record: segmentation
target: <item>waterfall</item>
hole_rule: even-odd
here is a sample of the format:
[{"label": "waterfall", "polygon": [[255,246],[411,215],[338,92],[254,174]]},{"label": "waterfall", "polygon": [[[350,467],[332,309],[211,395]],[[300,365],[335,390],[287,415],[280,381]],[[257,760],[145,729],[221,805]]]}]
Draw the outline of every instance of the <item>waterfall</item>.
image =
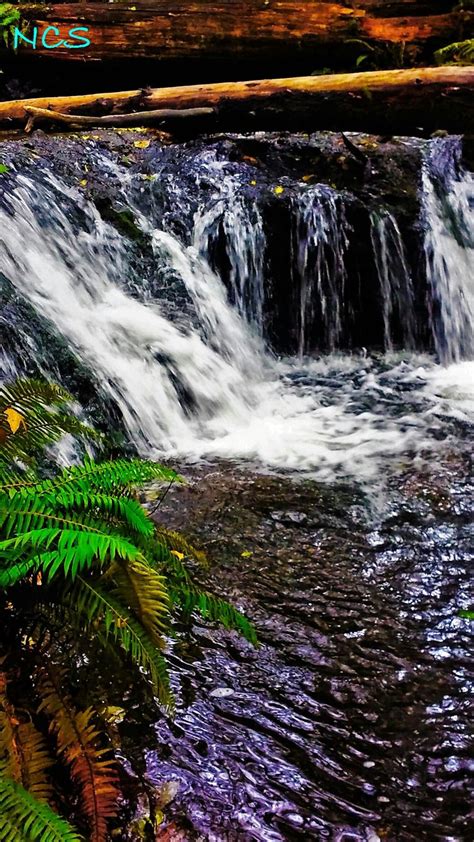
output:
[{"label": "waterfall", "polygon": [[[295,258],[294,265],[294,279],[299,289],[298,338],[298,352],[300,356],[311,350],[311,344],[323,345],[333,350],[339,346],[342,335],[342,315],[345,299],[345,289],[347,278],[345,255],[348,242],[344,205],[336,191],[324,185],[316,185],[304,191],[295,201],[293,244]],[[317,311],[320,334],[315,344],[310,330]]]},{"label": "waterfall", "polygon": [[[259,380],[258,354],[236,313],[227,306],[223,286],[193,248],[184,249],[169,233],[157,232],[152,245],[182,277],[201,317],[200,331],[184,328],[164,317],[157,302],[144,304],[127,294],[122,282],[129,272],[124,239],[102,220],[92,204],[84,201],[78,192],[51,176],[39,183],[19,174],[16,189],[9,194],[8,206],[0,209],[0,270],[41,314],[45,316],[99,375],[101,388],[109,393],[119,408],[131,439],[140,450],[146,452],[154,443],[166,448],[185,447],[190,435],[197,434],[200,423],[233,407],[238,415],[250,403],[252,386]],[[74,203],[82,210],[82,228],[78,231],[73,221]],[[193,407],[194,425],[188,422],[189,405]],[[187,401],[182,405],[179,397],[184,391]]]},{"label": "waterfall", "polygon": [[428,280],[431,290],[431,314],[433,333],[438,356],[444,363],[474,358],[474,176],[461,168],[462,143],[460,137],[433,140],[423,166],[423,189],[426,263]]},{"label": "waterfall", "polygon": [[412,349],[416,348],[415,339],[416,332],[415,313],[415,296],[411,274],[401,233],[397,221],[391,212],[371,212],[371,238],[379,280],[384,332],[384,346],[386,350],[393,350],[394,345],[393,334],[393,323],[396,318],[406,348]]},{"label": "waterfall", "polygon": [[[301,184],[276,194],[273,184],[264,183],[259,194],[250,173],[208,155],[201,180],[199,160],[190,174],[166,172],[161,180],[146,179],[113,163],[120,184],[116,200],[131,210],[145,241],[139,261],[130,240],[105,219],[84,192],[47,168],[0,175],[9,186],[0,196],[0,290],[2,277],[25,306],[17,326],[18,351],[1,349],[2,377],[14,376],[19,357],[38,357],[38,369],[56,379],[55,348],[43,347],[34,320],[36,313],[64,343],[74,362],[87,368],[93,393],[113,404],[130,441],[142,455],[175,456],[188,460],[219,457],[251,461],[274,468],[310,471],[323,479],[352,475],[368,480],[379,475],[382,461],[429,449],[431,440],[442,438],[436,407],[441,399],[443,418],[450,414],[443,389],[453,390],[454,376],[436,379],[436,396],[428,390],[433,362],[425,358],[408,363],[399,351],[379,363],[364,354],[342,355],[353,306],[367,278],[354,275],[353,256],[354,229],[348,212],[350,197],[329,186]],[[434,144],[423,173],[425,245],[433,305],[433,328],[439,354],[449,361],[472,355],[472,277],[466,273],[472,261],[472,224],[467,214],[473,179],[458,169],[456,146]],[[415,289],[408,252],[396,216],[384,206],[371,213],[364,207],[368,240],[361,245],[373,273],[372,283],[384,349],[398,348],[401,335],[405,350],[414,350],[416,338]],[[277,206],[288,224],[278,234],[288,261],[284,305],[277,301],[268,274],[271,263],[268,213]],[[281,360],[266,344],[266,321],[276,305],[287,308],[286,317],[295,331],[297,356]],[[446,182],[436,170],[437,155],[447,152],[453,167]],[[316,347],[333,352],[318,360],[310,357]],[[7,322],[12,310],[2,301]]]},{"label": "waterfall", "polygon": [[230,288],[230,300],[237,308],[240,314],[253,324],[259,335],[263,337],[264,327],[263,321],[264,289],[264,268],[266,245],[262,216],[256,200],[243,195],[239,181],[229,178],[220,188],[224,195],[217,195],[215,200],[209,205],[200,208],[194,217],[194,242],[200,253],[209,263],[217,267],[214,256],[220,248],[226,255],[226,266],[220,269],[226,274]]}]

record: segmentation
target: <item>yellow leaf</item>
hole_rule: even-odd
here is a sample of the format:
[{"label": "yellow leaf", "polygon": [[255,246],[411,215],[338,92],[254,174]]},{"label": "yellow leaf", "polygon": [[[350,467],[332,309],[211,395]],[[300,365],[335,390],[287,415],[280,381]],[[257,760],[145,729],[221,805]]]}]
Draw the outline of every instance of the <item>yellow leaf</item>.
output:
[{"label": "yellow leaf", "polygon": [[311,181],[314,177],[314,175],[313,174],[303,175],[302,180],[303,182],[307,182]]},{"label": "yellow leaf", "polygon": [[274,193],[277,195],[279,195],[283,193],[284,192],[284,188],[281,186],[279,185],[274,188]]},{"label": "yellow leaf", "polygon": [[82,139],[85,140],[86,140],[90,139],[90,135],[84,134],[83,136],[82,134]]},{"label": "yellow leaf", "polygon": [[178,558],[178,560],[181,560],[185,558],[184,554],[175,550],[173,550],[169,552],[171,554]]},{"label": "yellow leaf", "polygon": [[244,551],[241,553],[241,557],[245,558],[249,558],[252,556],[252,552],[250,551]]},{"label": "yellow leaf", "polygon": [[252,186],[256,186],[257,184],[256,180],[252,180],[251,182],[250,180],[250,185]]},{"label": "yellow leaf", "polygon": [[25,421],[24,416],[12,407],[8,407],[4,413],[7,419],[10,429],[15,434],[22,425],[26,430],[26,425]]},{"label": "yellow leaf", "polygon": [[84,179],[80,181],[80,185],[82,186],[86,186],[87,184],[87,179]]},{"label": "yellow leaf", "polygon": [[141,149],[143,148],[147,148],[150,144],[150,140],[136,140],[138,141],[134,141],[134,146]]}]

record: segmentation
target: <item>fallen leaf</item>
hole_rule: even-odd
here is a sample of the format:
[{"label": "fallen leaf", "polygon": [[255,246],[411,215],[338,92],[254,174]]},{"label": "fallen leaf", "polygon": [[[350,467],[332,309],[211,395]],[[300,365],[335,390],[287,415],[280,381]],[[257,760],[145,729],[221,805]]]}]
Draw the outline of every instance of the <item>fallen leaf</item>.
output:
[{"label": "fallen leaf", "polygon": [[15,434],[22,425],[26,430],[26,425],[24,416],[12,407],[8,407],[4,413],[7,419],[10,429]]},{"label": "fallen leaf", "polygon": [[136,140],[138,141],[134,141],[134,146],[141,149],[146,148],[150,145],[150,141],[148,140]]},{"label": "fallen leaf", "polygon": [[178,560],[181,560],[185,558],[184,554],[175,550],[173,550],[169,553],[171,554],[178,558]]},{"label": "fallen leaf", "polygon": [[277,195],[279,195],[283,193],[284,192],[284,188],[281,186],[279,185],[274,188],[274,193]]},{"label": "fallen leaf", "polygon": [[251,182],[250,180],[250,185],[252,186],[256,186],[257,184],[258,183],[254,180],[252,180]]},{"label": "fallen leaf", "polygon": [[80,185],[82,186],[86,186],[87,184],[87,179],[84,179],[80,181]]},{"label": "fallen leaf", "polygon": [[250,551],[244,551],[241,553],[241,557],[245,558],[249,558],[252,556],[252,552]]}]

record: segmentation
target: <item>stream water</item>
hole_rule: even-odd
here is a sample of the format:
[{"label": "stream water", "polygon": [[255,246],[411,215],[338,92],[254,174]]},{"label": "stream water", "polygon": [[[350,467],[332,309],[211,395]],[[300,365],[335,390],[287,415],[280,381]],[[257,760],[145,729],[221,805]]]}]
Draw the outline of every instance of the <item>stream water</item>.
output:
[{"label": "stream water", "polygon": [[[132,214],[140,246],[131,245],[73,179],[48,166],[15,164],[0,179],[0,274],[4,282],[2,361],[4,377],[31,370],[64,380],[56,344],[43,341],[45,334],[58,338],[85,375],[99,404],[111,404],[128,441],[143,455],[174,460],[191,479],[188,489],[170,494],[161,516],[204,542],[219,569],[219,587],[254,617],[263,646],[255,652],[228,634],[196,627],[192,638],[176,645],[169,658],[176,669],[181,705],[176,722],[159,725],[161,749],[149,755],[150,776],[157,783],[172,777],[180,782],[173,809],[186,839],[233,840],[329,839],[340,840],[468,840],[469,793],[468,642],[471,623],[458,614],[469,607],[470,509],[472,502],[469,449],[474,411],[474,178],[462,168],[459,138],[420,143],[419,212],[412,224],[421,248],[414,255],[404,220],[383,200],[361,211],[352,194],[327,183],[291,183],[288,177],[257,190],[253,163],[235,163],[219,146],[203,145],[173,160],[173,151],[157,150],[144,176],[96,145],[93,164],[115,185],[115,205]],[[275,244],[266,197],[283,198],[286,217]],[[279,292],[275,280],[283,252],[289,260],[285,287]]]}]

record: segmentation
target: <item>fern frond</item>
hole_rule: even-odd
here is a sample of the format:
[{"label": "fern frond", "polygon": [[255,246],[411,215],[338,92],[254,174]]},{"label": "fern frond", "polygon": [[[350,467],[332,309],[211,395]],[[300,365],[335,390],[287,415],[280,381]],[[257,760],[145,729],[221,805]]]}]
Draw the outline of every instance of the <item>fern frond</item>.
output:
[{"label": "fern frond", "polygon": [[470,39],[459,42],[455,42],[436,51],[434,55],[436,63],[441,65],[446,64],[469,65],[474,64],[474,39]]},{"label": "fern frond", "polygon": [[[62,478],[66,483],[85,491],[97,488],[103,493],[110,493],[117,494],[126,492],[152,481],[170,482],[182,480],[174,470],[166,468],[160,464],[138,459],[127,460],[121,459],[112,461],[98,462],[86,458],[82,465],[70,467],[64,470]],[[62,481],[60,476],[57,481]]]},{"label": "fern frond", "polygon": [[253,645],[259,645],[255,629],[245,615],[228,602],[195,585],[188,571],[180,558],[173,555],[169,555],[164,561],[162,568],[165,575],[173,605],[180,608],[185,618],[190,619],[193,612],[198,611],[204,619],[219,623],[229,630],[235,630],[239,632]]},{"label": "fern frond", "polygon": [[47,773],[52,764],[43,736],[35,727],[31,721],[21,722],[20,717],[8,698],[7,693],[7,680],[6,673],[0,673],[0,767],[3,774],[20,784],[38,800],[47,802],[52,795],[52,788]]},{"label": "fern frond", "polygon": [[[33,380],[17,380],[12,383],[0,385],[0,475],[3,483],[9,465],[17,465],[19,460],[27,464],[31,462],[35,451],[41,451],[49,445],[57,441],[66,433],[85,439],[99,441],[102,436],[77,418],[69,409],[74,399],[61,387],[44,382]],[[13,430],[7,416],[12,411],[21,422]]]},{"label": "fern frond", "polygon": [[110,751],[100,747],[99,740],[101,736],[93,721],[94,713],[92,708],[80,711],[75,708],[67,693],[62,688],[62,675],[55,670],[50,663],[40,669],[38,687],[42,700],[39,710],[45,711],[51,719],[51,729],[56,736],[59,751],[70,768],[72,777],[81,792],[81,802],[82,810],[88,818],[91,842],[103,842],[107,837],[107,821],[116,815],[118,794],[117,777],[114,759],[110,755]]},{"label": "fern frond", "polygon": [[148,537],[152,535],[154,530],[153,523],[141,505],[134,499],[127,497],[117,497],[93,491],[78,491],[73,488],[64,488],[56,489],[53,485],[50,491],[39,495],[33,490],[27,488],[16,493],[0,494],[0,529],[5,537],[43,526],[54,518],[62,518],[65,523],[71,523],[71,513],[74,513],[74,521],[87,525],[86,517],[95,519],[100,518],[112,527],[115,526]]},{"label": "fern frond", "polygon": [[164,707],[171,711],[174,705],[173,697],[170,686],[167,664],[148,632],[115,595],[106,590],[101,584],[89,581],[79,576],[70,592],[64,596],[83,618],[84,628],[90,630],[98,624],[103,628],[106,638],[112,638],[133,663],[143,668],[151,680],[154,692]]},{"label": "fern frond", "polygon": [[136,561],[127,563],[119,562],[114,564],[107,573],[114,581],[116,585],[114,591],[121,604],[128,605],[135,616],[158,647],[163,645],[162,634],[167,625],[165,619],[169,616],[170,602],[165,579],[152,568],[145,563]]},{"label": "fern frond", "polygon": [[23,842],[82,842],[81,837],[70,824],[60,817],[47,805],[37,800],[20,785],[0,773],[0,842],[15,842],[19,840]]},{"label": "fern frond", "polygon": [[2,558],[8,558],[11,551],[22,550],[27,557],[28,565],[34,559],[36,568],[46,574],[49,581],[59,573],[66,577],[75,578],[81,570],[90,569],[95,564],[100,567],[118,557],[131,562],[143,559],[141,553],[128,539],[116,534],[110,534],[89,528],[78,521],[68,521],[57,516],[42,515],[53,522],[51,526],[32,530],[23,533],[14,538],[10,538],[0,541],[0,568],[2,564]]},{"label": "fern frond", "polygon": [[152,481],[165,482],[184,482],[179,474],[173,470],[165,467],[158,463],[137,459],[128,460],[122,459],[111,461],[98,462],[86,457],[82,464],[71,466],[66,468],[52,480],[34,480],[28,483],[22,481],[10,483],[5,482],[0,485],[0,494],[11,489],[22,491],[27,488],[34,488],[38,494],[47,492],[62,486],[71,486],[84,492],[96,489],[103,493],[130,493],[133,489]]},{"label": "fern frond", "polygon": [[219,623],[229,630],[239,631],[252,645],[257,645],[258,641],[255,629],[248,619],[230,603],[204,590],[200,590],[193,585],[186,588],[181,588],[173,593],[177,602],[181,604],[184,614],[189,617],[196,609],[203,618]]},{"label": "fern frond", "polygon": [[183,536],[179,533],[165,528],[162,524],[157,524],[155,529],[157,537],[166,544],[171,551],[176,551],[194,559],[204,568],[209,568],[209,563],[205,553],[197,548]]}]

